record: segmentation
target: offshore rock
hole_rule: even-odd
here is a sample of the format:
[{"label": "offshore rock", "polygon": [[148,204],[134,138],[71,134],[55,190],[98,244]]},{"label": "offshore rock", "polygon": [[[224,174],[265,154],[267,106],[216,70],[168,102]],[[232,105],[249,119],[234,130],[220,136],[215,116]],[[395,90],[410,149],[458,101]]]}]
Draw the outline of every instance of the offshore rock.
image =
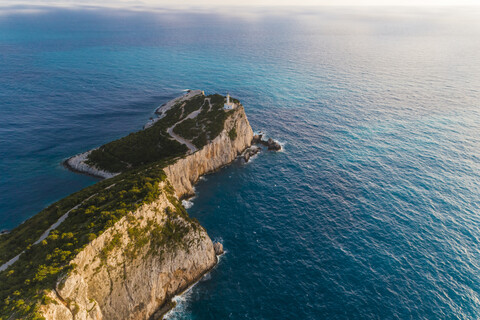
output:
[{"label": "offshore rock", "polygon": [[213,247],[216,255],[222,255],[224,252],[223,245],[219,242],[215,242],[217,243],[214,243]]},{"label": "offshore rock", "polygon": [[267,142],[267,146],[268,150],[272,150],[277,151],[281,150],[281,145],[276,141],[271,138],[269,138]]},{"label": "offshore rock", "polygon": [[242,158],[243,156],[245,162],[248,162],[250,158],[259,152],[260,152],[261,149],[260,148],[256,146],[252,146],[252,147],[246,149],[242,155]]},{"label": "offshore rock", "polygon": [[278,151],[281,150],[282,147],[281,147],[280,143],[279,143],[271,138],[270,137],[267,141],[263,140],[263,133],[258,133],[260,134],[255,134],[252,139],[252,143],[255,144],[261,144],[267,147],[268,150]]},{"label": "offshore rock", "polygon": [[252,139],[252,143],[254,144],[258,143],[262,143],[261,142],[263,135],[264,134],[255,134]]},{"label": "offshore rock", "polygon": [[[224,129],[216,138],[201,149],[190,155],[175,162],[174,164],[167,166],[164,170],[169,180],[172,184],[176,192],[178,198],[194,194],[193,186],[202,175],[212,172],[230,163],[247,148],[251,145],[253,135],[253,131],[248,121],[243,107],[239,106],[235,110],[234,114],[225,121]],[[234,127],[237,133],[236,138],[232,140],[228,134]]]},{"label": "offshore rock", "polygon": [[[154,229],[149,226],[163,228],[169,220],[169,211],[174,210],[171,196],[182,197],[193,193],[193,185],[201,175],[214,171],[228,164],[252,144],[253,133],[242,106],[238,106],[225,123],[223,131],[212,141],[196,152],[179,159],[164,169],[169,181],[160,183],[160,195],[156,200],[139,208],[125,216],[83,248],[71,262],[72,271],[61,279],[53,290],[46,292],[51,302],[40,307],[40,314],[46,319],[62,320],[67,319],[84,320],[117,319],[134,320],[160,316],[172,306],[171,299],[197,281],[217,263],[216,254],[223,254],[223,246],[218,243],[214,245],[203,227],[181,216],[175,217],[175,225],[190,226],[177,245],[168,242],[153,246],[155,239]],[[147,240],[139,241],[132,236],[134,229],[143,230],[137,234]],[[228,133],[235,128],[237,134],[233,140]],[[134,255],[126,253],[134,251]]]}]

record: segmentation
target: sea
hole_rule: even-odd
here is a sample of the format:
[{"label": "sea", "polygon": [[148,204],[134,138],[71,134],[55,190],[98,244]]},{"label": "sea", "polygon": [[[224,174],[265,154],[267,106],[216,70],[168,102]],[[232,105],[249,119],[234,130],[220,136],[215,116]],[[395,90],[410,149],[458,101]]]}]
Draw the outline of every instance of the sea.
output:
[{"label": "sea", "polygon": [[0,230],[10,230],[60,198],[95,183],[99,180],[68,171],[60,164],[64,159],[141,129],[158,106],[190,89],[230,95],[242,101],[253,129],[279,141],[284,146],[281,152],[262,151],[247,163],[239,161],[203,178],[196,187],[196,196],[188,203],[190,215],[198,219],[214,241],[221,241],[226,251],[215,268],[185,294],[176,298],[177,307],[166,316],[170,319],[480,319],[480,9],[476,7],[312,7],[199,8],[171,9],[70,7],[5,5],[0,6]]}]

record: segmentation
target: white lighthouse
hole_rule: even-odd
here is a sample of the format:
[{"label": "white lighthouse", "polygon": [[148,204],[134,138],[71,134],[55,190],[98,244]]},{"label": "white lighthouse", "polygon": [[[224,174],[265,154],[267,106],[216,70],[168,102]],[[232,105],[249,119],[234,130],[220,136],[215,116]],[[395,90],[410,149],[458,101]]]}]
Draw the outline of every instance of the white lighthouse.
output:
[{"label": "white lighthouse", "polygon": [[224,110],[230,110],[234,109],[235,105],[234,103],[230,101],[230,96],[228,92],[226,98],[226,103],[224,105]]}]

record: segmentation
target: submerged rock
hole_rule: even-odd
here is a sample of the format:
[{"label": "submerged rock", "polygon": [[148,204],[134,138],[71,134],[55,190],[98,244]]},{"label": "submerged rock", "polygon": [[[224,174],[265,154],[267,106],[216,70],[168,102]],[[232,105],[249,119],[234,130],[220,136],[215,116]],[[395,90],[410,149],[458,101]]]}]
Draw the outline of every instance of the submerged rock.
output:
[{"label": "submerged rock", "polygon": [[277,151],[281,150],[281,145],[276,141],[271,138],[269,138],[267,142],[267,146],[268,150],[273,150]]},{"label": "submerged rock", "polygon": [[219,242],[217,242],[213,244],[213,247],[216,255],[222,255],[224,252],[223,245]]},{"label": "submerged rock", "polygon": [[252,143],[256,144],[254,143],[261,143],[263,135],[264,134],[256,134],[253,136]]},{"label": "submerged rock", "polygon": [[251,157],[256,154],[261,150],[259,147],[254,146],[245,150],[245,151],[242,155],[246,163],[247,162],[248,162]]},{"label": "submerged rock", "polygon": [[267,141],[263,140],[263,134],[260,133],[253,136],[252,141],[253,144],[261,144],[267,147],[268,150],[278,151],[281,150],[282,147],[281,147],[280,143],[279,143],[271,138],[270,137]]}]

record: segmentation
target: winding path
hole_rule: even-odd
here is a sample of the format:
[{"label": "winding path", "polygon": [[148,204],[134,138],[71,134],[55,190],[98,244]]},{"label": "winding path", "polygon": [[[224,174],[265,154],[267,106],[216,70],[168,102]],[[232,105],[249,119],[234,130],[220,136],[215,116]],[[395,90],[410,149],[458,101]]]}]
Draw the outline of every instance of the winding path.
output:
[{"label": "winding path", "polygon": [[197,117],[197,116],[201,111],[207,100],[208,100],[209,104],[209,111],[211,110],[212,106],[210,100],[210,98],[205,98],[204,102],[201,107],[197,110],[192,112],[187,116],[183,119],[179,121],[167,129],[167,133],[174,139],[180,143],[186,145],[189,149],[189,153],[193,153],[197,151],[198,149],[189,141],[178,135],[173,132],[174,127],[184,121],[188,119],[191,119]]},{"label": "winding path", "polygon": [[207,98],[204,100],[208,100],[209,105],[209,109],[208,112],[210,112],[212,108],[211,99],[212,98]]},{"label": "winding path", "polygon": [[193,153],[198,150],[197,149],[192,143],[185,139],[177,135],[173,132],[173,128],[179,123],[181,122],[182,121],[178,122],[171,127],[167,129],[168,134],[174,139],[181,143],[182,144],[186,145],[189,149],[189,153]]},{"label": "winding path", "polygon": [[[81,206],[84,202],[89,200],[91,198],[97,194],[94,194],[83,201],[69,210],[63,215],[52,225],[44,232],[38,240],[33,243],[33,245],[35,245],[46,239],[52,230],[58,227],[68,216],[70,212],[76,209]],[[16,262],[19,258],[25,251],[23,251],[7,262],[0,266],[0,272],[4,271],[5,270],[10,266]]]},{"label": "winding path", "polygon": [[[204,102],[201,107],[197,110],[190,113],[190,114],[167,129],[167,133],[174,139],[179,142],[185,145],[189,148],[189,153],[193,153],[198,150],[191,142],[178,135],[173,132],[174,127],[185,120],[195,118],[201,111],[204,106],[207,100],[209,104],[209,112],[213,108],[211,103],[210,98],[205,98]],[[70,212],[80,207],[83,203],[91,198],[97,194],[94,194],[69,210],[63,215],[41,235],[39,239],[32,244],[35,245],[46,239],[52,230],[56,229],[59,225],[67,219]],[[184,96],[180,99],[175,99],[169,102],[167,105],[163,106],[164,109],[168,109],[172,107],[176,103],[192,96],[199,94],[198,90],[190,93]],[[23,251],[16,256],[0,266],[0,272],[5,270],[17,261],[20,257],[25,251]],[[110,186],[105,189],[107,189],[112,186]]]}]

